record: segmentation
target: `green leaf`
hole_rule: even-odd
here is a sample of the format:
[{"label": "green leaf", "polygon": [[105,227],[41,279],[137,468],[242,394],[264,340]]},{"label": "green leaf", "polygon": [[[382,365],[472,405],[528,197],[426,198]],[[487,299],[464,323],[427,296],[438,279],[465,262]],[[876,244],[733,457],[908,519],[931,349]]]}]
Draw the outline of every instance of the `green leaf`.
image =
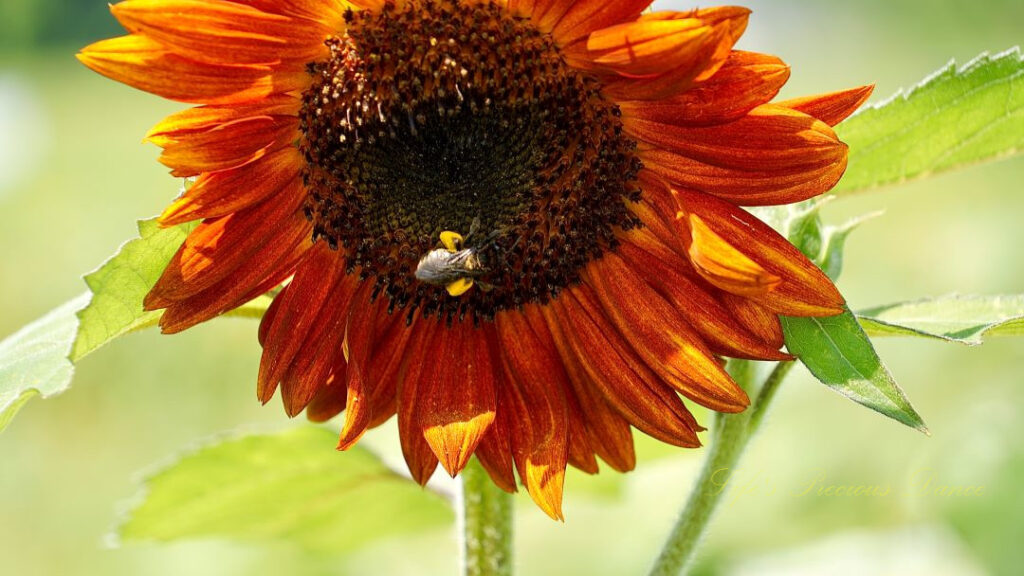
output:
[{"label": "green leaf", "polygon": [[327,553],[344,552],[378,539],[450,525],[454,516],[448,501],[388,469],[374,454],[358,447],[342,453],[332,450],[337,443],[336,434],[320,427],[304,426],[280,433],[254,435],[230,439],[204,447],[148,477],[138,504],[117,532],[122,539],[167,541],[210,537],[254,541],[287,541],[312,551]]},{"label": "green leaf", "polygon": [[[40,395],[45,398],[66,391],[71,384],[75,363],[119,336],[156,325],[163,311],[145,312],[142,307],[143,299],[194,225],[160,228],[153,219],[138,222],[140,237],[124,244],[118,253],[84,279],[91,291],[71,300],[0,343],[0,431],[4,430],[17,412],[32,398]],[[270,296],[262,296],[225,315],[238,317],[261,318],[272,300]]]},{"label": "green leaf", "polygon": [[77,336],[70,355],[71,361],[76,361],[117,337],[138,329],[156,324],[161,312],[143,310],[142,303],[145,296],[155,283],[194,225],[188,224],[166,228],[161,227],[154,218],[138,222],[139,237],[124,244],[115,255],[93,272],[85,276],[85,281],[93,295],[89,304],[78,313],[80,323]]},{"label": "green leaf", "polygon": [[862,190],[924,177],[934,173],[1017,153],[1024,147],[1024,59],[1018,47],[994,56],[983,54],[960,69],[952,62],[903,95],[899,93],[887,101],[865,110],[839,125],[835,130],[850,147],[849,166],[843,179],[835,189],[838,193]]},{"label": "green leaf", "polygon": [[971,345],[981,344],[986,336],[1009,335],[1019,336],[1024,335],[1024,295],[983,297],[952,295],[938,298],[893,304],[860,311],[857,317],[867,333],[873,336],[918,336]]},{"label": "green leaf", "polygon": [[876,353],[870,341],[852,313],[848,310],[835,317],[813,318],[781,317],[787,349],[801,361],[819,381],[860,404],[923,432],[928,433],[925,425]]},{"label": "green leaf", "polygon": [[48,397],[63,392],[69,385],[74,369],[67,357],[76,334],[78,322],[74,313],[88,302],[88,295],[84,294],[70,301],[0,342],[0,431],[4,430],[15,414],[27,401],[36,396]]}]

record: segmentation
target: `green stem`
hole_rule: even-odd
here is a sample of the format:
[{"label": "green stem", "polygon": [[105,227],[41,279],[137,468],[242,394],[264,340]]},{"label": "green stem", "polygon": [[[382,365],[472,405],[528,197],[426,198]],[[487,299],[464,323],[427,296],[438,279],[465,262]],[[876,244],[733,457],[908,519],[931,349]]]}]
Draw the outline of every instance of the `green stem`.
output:
[{"label": "green stem", "polygon": [[464,545],[463,572],[464,576],[507,576],[512,575],[513,497],[496,486],[483,468],[474,457],[461,473],[462,483],[462,495],[461,526]]},{"label": "green stem", "polygon": [[[760,426],[767,408],[774,398],[779,385],[792,367],[792,362],[780,362],[764,382],[752,406],[744,412],[737,414],[717,414],[712,432],[712,441],[703,467],[685,506],[650,573],[651,576],[676,576],[682,574],[692,559],[713,515],[725,492],[728,482],[744,449],[752,436]],[[752,389],[754,374],[753,365],[748,361],[732,360],[729,367],[734,378],[747,392]]]}]

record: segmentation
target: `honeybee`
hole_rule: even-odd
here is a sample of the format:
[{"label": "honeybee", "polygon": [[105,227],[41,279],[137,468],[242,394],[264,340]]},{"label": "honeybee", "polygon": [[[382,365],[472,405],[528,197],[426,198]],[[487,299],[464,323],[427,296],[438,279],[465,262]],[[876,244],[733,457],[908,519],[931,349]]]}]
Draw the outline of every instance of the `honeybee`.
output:
[{"label": "honeybee", "polygon": [[466,247],[466,239],[472,236],[479,223],[475,219],[467,237],[453,231],[444,231],[440,233],[440,241],[443,247],[432,250],[420,259],[414,275],[419,281],[436,286],[444,286],[449,294],[456,297],[465,293],[477,283],[486,290],[492,286],[478,280],[488,271],[481,258],[481,253],[490,242],[486,242],[480,246]]}]

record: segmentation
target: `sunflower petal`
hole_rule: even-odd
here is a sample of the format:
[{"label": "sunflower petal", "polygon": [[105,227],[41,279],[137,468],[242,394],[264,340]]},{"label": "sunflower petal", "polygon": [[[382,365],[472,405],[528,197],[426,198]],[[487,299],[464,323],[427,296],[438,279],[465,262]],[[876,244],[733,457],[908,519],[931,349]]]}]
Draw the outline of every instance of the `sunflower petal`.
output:
[{"label": "sunflower petal", "polygon": [[[611,407],[578,363],[563,363],[568,387],[566,398],[572,411],[572,402],[576,402],[588,440],[587,446],[613,468],[622,472],[635,468],[635,453],[629,423]],[[555,342],[540,311],[535,306],[522,310],[525,319],[541,342],[541,347],[548,350],[557,350]],[[572,429],[570,429],[570,461],[573,456]],[[590,457],[577,457],[589,466]],[[570,419],[570,426],[579,426]],[[574,464],[579,468],[587,470],[581,466]]]},{"label": "sunflower petal", "polygon": [[421,413],[418,404],[422,399],[423,382],[430,377],[430,368],[436,365],[434,359],[436,355],[438,342],[437,336],[445,328],[434,320],[421,319],[413,328],[416,332],[410,337],[409,352],[404,360],[402,374],[398,379],[397,400],[398,427],[403,455],[414,480],[423,486],[428,482],[439,462],[432,449],[425,439],[423,433],[423,426],[419,418]]},{"label": "sunflower petal", "polygon": [[513,312],[500,315],[497,320],[499,342],[503,355],[505,374],[509,385],[504,390],[506,399],[515,417],[510,426],[513,453],[520,476],[530,495],[540,508],[554,519],[563,520],[561,505],[565,470],[568,462],[568,417],[564,390],[551,375],[561,365],[550,349],[545,348],[521,315]]},{"label": "sunflower petal", "polygon": [[[713,77],[727,60],[733,46],[745,30],[750,10],[738,7],[722,7],[684,12],[657,12],[643,15],[639,20],[648,23],[693,20],[701,22],[709,31],[704,41],[688,50],[673,53],[671,57],[664,58],[661,68],[654,74],[632,74],[624,67],[618,70],[618,77],[611,76],[605,80],[604,93],[618,100],[659,100],[683,93],[694,86]],[[571,47],[567,51],[567,58],[581,67],[587,67],[578,63],[579,57]]]},{"label": "sunflower petal", "polygon": [[[710,232],[727,242],[731,249],[779,280],[771,289],[762,293],[744,288],[737,295],[747,297],[777,313],[796,316],[830,316],[842,312],[843,298],[829,279],[795,247],[771,228],[747,212],[727,202],[699,192],[681,189],[673,190],[684,214],[679,220],[681,237],[692,255],[707,252],[707,241],[700,234]],[[697,266],[697,270],[713,285],[722,278]],[[701,222],[703,232],[698,232],[688,223]],[[734,293],[738,292],[723,283],[719,288]]]},{"label": "sunflower petal", "polygon": [[297,116],[301,106],[301,100],[291,95],[274,95],[258,102],[236,105],[216,105],[192,107],[170,115],[149,130],[146,139],[156,136],[173,136],[178,134],[208,130],[227,124],[255,117]]},{"label": "sunflower petal", "polygon": [[[475,454],[481,464],[498,487],[509,493],[517,492],[517,485],[513,467],[510,423],[513,408],[508,406],[503,391],[509,386],[502,367],[495,366],[496,407],[494,420],[478,446]],[[492,358],[497,359],[501,357],[496,330],[492,323],[483,327],[485,342],[491,352]]]},{"label": "sunflower petal", "polygon": [[666,99],[650,101],[623,101],[617,102],[625,117],[660,123],[690,126],[714,125],[738,120],[755,108],[770,101],[789,78],[790,70],[778,57],[751,52],[732,51],[720,69],[708,80],[697,84],[691,89]]},{"label": "sunflower petal", "polygon": [[773,346],[761,337],[762,332],[753,332],[742,319],[736,317],[722,297],[722,292],[705,283],[682,256],[663,247],[653,253],[641,247],[650,243],[635,243],[636,233],[632,232],[624,238],[619,250],[622,259],[631,268],[644,271],[644,280],[654,288],[701,336],[713,353],[730,357],[763,360],[789,360],[789,355],[779,352],[782,343]]},{"label": "sunflower petal", "polygon": [[[577,297],[578,289],[565,290],[559,298],[542,309],[548,327],[566,366],[578,364],[610,404],[633,426],[653,437],[673,445],[696,448],[700,443],[696,435],[696,423],[674,392],[653,375],[638,368],[641,362],[614,342],[614,329],[599,316],[595,316],[596,305],[584,306]],[[592,354],[593,350],[607,351],[600,354]]]},{"label": "sunflower petal", "polygon": [[737,412],[745,408],[749,402],[745,393],[732,379],[703,343],[701,338],[671,304],[654,290],[615,254],[607,254],[584,270],[586,280],[619,333],[661,378],[687,397],[704,406],[722,412]]},{"label": "sunflower petal", "polygon": [[831,93],[799,98],[778,102],[777,105],[789,108],[816,118],[831,126],[835,126],[851,115],[864,104],[871,95],[874,89],[874,84]]},{"label": "sunflower petal", "polygon": [[776,105],[762,105],[739,120],[727,124],[704,127],[685,126],[635,119],[624,119],[625,131],[642,143],[640,154],[647,168],[680,187],[696,189],[742,205],[784,204],[805,200],[831,189],[846,170],[847,148],[828,125],[805,114]]},{"label": "sunflower petal", "polygon": [[291,59],[293,66],[300,69],[308,62],[323,59],[329,52],[323,40],[332,33],[331,29],[308,20],[298,20],[234,2],[219,0],[126,0],[111,6],[111,12],[128,31],[151,38],[181,56],[200,62],[215,64],[250,64],[273,63]]},{"label": "sunflower petal", "polygon": [[202,63],[182,57],[148,37],[137,35],[129,35],[97,42],[83,49],[76,57],[93,70],[109,78],[157,95],[181,102],[201,104],[233,104],[256,101],[272,94],[303,89],[310,81],[304,69],[287,72],[275,71],[272,67],[264,65],[229,65]]},{"label": "sunflower petal", "polygon": [[634,20],[651,4],[652,0],[620,0],[612,2],[605,0],[575,0],[553,27],[552,34],[561,45],[568,45],[587,36],[593,31],[626,22]]},{"label": "sunflower petal", "polygon": [[160,321],[161,331],[166,334],[176,333],[206,321],[235,308],[278,286],[291,275],[309,248],[309,238],[311,231],[307,222],[296,224],[291,234],[279,238],[265,260],[254,259],[228,277],[207,289],[186,299],[169,303]]},{"label": "sunflower petal", "polygon": [[322,322],[319,313],[326,303],[333,289],[344,277],[344,260],[322,242],[314,245],[296,271],[293,279],[275,299],[275,314],[265,316],[260,329],[265,335],[258,377],[258,396],[261,402],[266,403],[271,399],[278,385],[291,367],[305,342],[318,323]]},{"label": "sunflower petal", "polygon": [[145,302],[147,309],[160,308],[162,303],[183,300],[200,292],[229,277],[242,267],[266,262],[277,249],[275,245],[283,242],[284,237],[294,237],[297,231],[303,231],[309,226],[300,210],[304,196],[301,181],[296,179],[277,198],[226,216],[207,220],[198,225],[187,237],[147,296]]},{"label": "sunflower petal", "polygon": [[294,116],[259,116],[244,119],[205,130],[154,135],[146,139],[164,149],[158,161],[172,169],[172,175],[179,177],[195,176],[202,173],[232,169],[252,162],[264,156],[269,152],[289,145],[298,139],[298,122]]},{"label": "sunflower petal", "polygon": [[184,194],[167,207],[159,219],[160,225],[171,226],[199,219],[224,217],[248,209],[273,197],[272,202],[283,202],[288,196],[288,188],[298,182],[302,159],[297,149],[291,145],[274,151],[251,163],[229,170],[202,174]]},{"label": "sunflower petal", "polygon": [[433,367],[420,385],[418,408],[420,425],[425,439],[448,473],[453,477],[463,469],[494,419],[496,407],[493,369],[490,351],[480,329],[461,326],[443,330],[437,341]]},{"label": "sunflower petal", "polygon": [[[312,326],[308,336],[304,339],[287,369],[282,375],[280,384],[282,401],[287,415],[293,417],[299,414],[308,404],[320,388],[324,386],[342,354],[342,343],[345,332],[345,325],[352,303],[361,287],[356,275],[343,275],[335,279],[335,283],[323,304],[317,312],[318,319]],[[349,402],[353,401],[353,392],[349,389]]]}]

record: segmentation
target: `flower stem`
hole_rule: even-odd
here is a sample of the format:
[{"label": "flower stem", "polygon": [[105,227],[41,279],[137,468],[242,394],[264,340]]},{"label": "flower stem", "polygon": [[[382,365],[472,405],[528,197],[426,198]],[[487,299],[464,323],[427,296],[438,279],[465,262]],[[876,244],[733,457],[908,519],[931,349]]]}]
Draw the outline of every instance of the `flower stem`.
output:
[{"label": "flower stem", "polygon": [[476,459],[472,459],[460,475],[462,479],[462,496],[461,525],[464,544],[463,571],[464,576],[508,576],[512,575],[513,497],[496,486]]},{"label": "flower stem", "polygon": [[[651,576],[677,576],[682,574],[692,559],[703,535],[728,485],[728,480],[749,440],[760,426],[767,408],[771,403],[780,384],[792,367],[793,362],[779,362],[764,382],[752,406],[740,414],[716,414],[712,432],[712,441],[703,467],[685,506],[650,573]],[[731,360],[729,369],[737,383],[750,393],[753,387],[754,371],[752,362],[741,360]]]}]

